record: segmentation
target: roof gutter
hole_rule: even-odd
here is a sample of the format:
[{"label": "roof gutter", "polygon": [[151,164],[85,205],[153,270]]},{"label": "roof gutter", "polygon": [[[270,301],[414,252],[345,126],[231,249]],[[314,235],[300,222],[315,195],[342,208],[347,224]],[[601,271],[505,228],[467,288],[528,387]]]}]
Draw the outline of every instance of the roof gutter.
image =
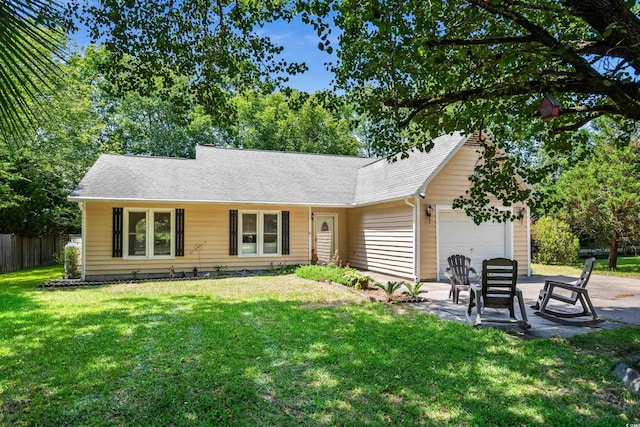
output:
[{"label": "roof gutter", "polygon": [[312,202],[305,202],[301,203],[278,201],[262,201],[258,202],[254,201],[214,200],[199,200],[177,199],[154,199],[132,198],[119,198],[111,197],[107,198],[97,197],[88,197],[68,196],[67,199],[70,202],[95,202],[118,203],[145,203],[168,204],[200,204],[223,205],[227,205],[231,204],[238,205],[275,206],[273,205],[285,206],[308,207],[347,208],[353,207],[351,205],[343,204],[332,204]]},{"label": "roof gutter", "polygon": [[418,282],[420,279],[420,265],[419,261],[420,255],[419,222],[419,200],[414,196],[415,204],[411,204],[409,196],[403,200],[408,206],[412,207],[413,237],[413,246],[412,250],[413,262],[413,272],[414,282]]}]

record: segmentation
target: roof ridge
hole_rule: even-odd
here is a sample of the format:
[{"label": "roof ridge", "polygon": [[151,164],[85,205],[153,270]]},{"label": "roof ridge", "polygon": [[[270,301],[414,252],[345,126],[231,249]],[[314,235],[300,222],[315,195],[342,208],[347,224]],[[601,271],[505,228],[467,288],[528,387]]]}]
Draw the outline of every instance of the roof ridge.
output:
[{"label": "roof ridge", "polygon": [[354,155],[342,154],[320,153],[305,152],[295,151],[271,150],[259,149],[252,149],[233,147],[225,147],[205,145],[197,145],[197,147],[202,147],[208,149],[214,149],[224,151],[244,152],[259,153],[270,153],[281,154],[302,155],[317,156],[332,157],[345,158],[358,159],[372,159],[372,158]]},{"label": "roof ridge", "polygon": [[177,160],[195,160],[195,159],[184,157],[157,156],[153,155],[139,154],[132,154],[128,153],[124,154],[108,153],[101,153],[100,157],[104,156],[117,157],[123,157],[139,159],[154,159]]}]

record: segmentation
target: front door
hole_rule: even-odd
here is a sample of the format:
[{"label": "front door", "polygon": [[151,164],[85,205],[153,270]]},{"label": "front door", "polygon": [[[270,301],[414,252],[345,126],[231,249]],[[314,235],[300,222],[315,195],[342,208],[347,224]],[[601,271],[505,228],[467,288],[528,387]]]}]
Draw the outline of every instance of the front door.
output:
[{"label": "front door", "polygon": [[315,243],[316,253],[318,260],[318,264],[327,264],[331,259],[335,251],[335,217],[328,215],[316,215],[315,227],[316,239]]}]

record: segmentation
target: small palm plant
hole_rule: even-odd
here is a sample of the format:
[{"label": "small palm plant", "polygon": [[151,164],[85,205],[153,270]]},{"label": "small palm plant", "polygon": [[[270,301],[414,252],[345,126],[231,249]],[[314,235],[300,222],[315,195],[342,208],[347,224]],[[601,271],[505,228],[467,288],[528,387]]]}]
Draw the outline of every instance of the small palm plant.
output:
[{"label": "small palm plant", "polygon": [[387,302],[391,302],[393,294],[404,285],[406,283],[402,281],[398,282],[388,281],[386,285],[384,285],[380,283],[376,283],[376,286],[381,289],[386,293],[388,298]]},{"label": "small palm plant", "polygon": [[421,300],[420,294],[426,293],[429,291],[425,290],[422,290],[423,283],[419,282],[415,282],[414,284],[406,283],[405,284],[407,290],[403,292],[403,294],[408,295],[410,300],[412,301],[416,301]]}]

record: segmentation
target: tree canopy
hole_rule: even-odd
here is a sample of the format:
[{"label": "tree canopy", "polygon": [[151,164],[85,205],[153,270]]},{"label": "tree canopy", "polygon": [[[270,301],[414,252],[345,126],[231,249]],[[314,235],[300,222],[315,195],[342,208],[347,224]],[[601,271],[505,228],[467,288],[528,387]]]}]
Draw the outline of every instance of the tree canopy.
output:
[{"label": "tree canopy", "polygon": [[614,114],[640,121],[640,32],[639,5],[634,1],[610,0],[606,1],[584,0],[544,1],[496,0],[412,1],[375,1],[363,7],[358,1],[347,0],[334,3],[335,24],[343,30],[338,51],[339,63],[334,67],[338,84],[361,94],[370,85],[375,89],[359,99],[367,110],[401,129],[420,128],[428,134],[437,134],[460,130],[475,130],[482,124],[498,130],[504,118],[515,114],[523,122],[537,120],[537,109],[544,93],[552,94],[561,103],[560,117],[545,127],[555,132],[573,130],[602,115]]},{"label": "tree canopy", "polygon": [[595,142],[589,155],[562,174],[555,187],[556,199],[561,205],[557,215],[570,221],[573,228],[583,236],[593,239],[607,246],[609,250],[609,267],[615,269],[617,265],[617,253],[622,244],[636,244],[640,238],[640,161],[640,141],[637,134],[630,138],[610,121],[599,127],[595,137]]},{"label": "tree canopy", "polygon": [[[487,192],[496,194],[506,205],[531,197],[527,192],[503,190],[514,187],[513,176],[519,174],[534,183],[542,174],[530,168],[528,155],[543,146],[550,151],[566,151],[586,142],[582,130],[584,125],[601,116],[619,116],[635,121],[640,120],[640,7],[635,1],[611,0],[604,1],[586,0],[470,0],[396,1],[380,0],[363,4],[358,0],[327,1],[332,6],[324,18],[342,30],[337,51],[338,61],[333,67],[337,86],[352,96],[362,115],[378,127],[372,135],[376,151],[392,154],[405,152],[413,147],[429,150],[431,138],[455,131],[472,132],[479,129],[490,129],[495,143],[506,152],[519,156],[519,160],[507,163],[491,161],[487,150],[474,176],[472,190],[456,203],[479,221],[497,216],[485,209]],[[545,95],[553,96],[560,106],[559,116],[552,120],[541,120],[538,109]]]},{"label": "tree canopy", "polygon": [[241,90],[262,88],[268,90],[287,80],[289,75],[307,70],[305,65],[286,61],[281,54],[284,48],[262,33],[261,28],[267,23],[279,20],[292,20],[294,7],[290,2],[263,0],[255,1],[211,0],[186,0],[178,2],[171,0],[134,0],[128,1],[108,0],[84,4],[81,22],[88,27],[93,40],[102,42],[111,53],[112,61],[103,68],[120,94],[133,90],[145,96],[152,91],[157,77],[162,77],[167,86],[172,86],[175,76],[187,76],[187,89],[216,121],[229,117],[233,110],[229,102],[232,94]]},{"label": "tree canopy", "polygon": [[360,150],[360,143],[353,134],[353,122],[350,116],[351,112],[347,105],[333,103],[334,108],[330,109],[323,107],[323,96],[295,91],[289,91],[288,93],[278,92],[266,95],[254,92],[239,94],[233,100],[238,113],[235,122],[229,129],[229,143],[235,146],[254,149],[288,151],[329,154],[358,155]]}]

